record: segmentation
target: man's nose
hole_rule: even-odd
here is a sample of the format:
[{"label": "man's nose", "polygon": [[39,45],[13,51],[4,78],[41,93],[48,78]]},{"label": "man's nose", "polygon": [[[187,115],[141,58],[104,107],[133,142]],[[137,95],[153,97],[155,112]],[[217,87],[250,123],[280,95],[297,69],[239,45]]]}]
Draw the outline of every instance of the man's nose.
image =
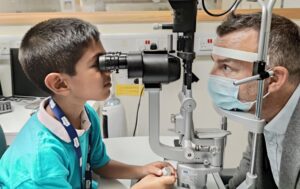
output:
[{"label": "man's nose", "polygon": [[216,75],[216,72],[217,70],[215,65],[215,63],[211,69],[210,74],[212,75]]}]

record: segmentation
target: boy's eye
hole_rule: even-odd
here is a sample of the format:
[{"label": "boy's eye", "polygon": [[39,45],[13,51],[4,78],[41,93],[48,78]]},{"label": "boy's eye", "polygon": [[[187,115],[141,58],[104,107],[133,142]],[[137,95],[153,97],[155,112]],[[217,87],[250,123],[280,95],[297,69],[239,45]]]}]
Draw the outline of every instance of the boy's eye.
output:
[{"label": "boy's eye", "polygon": [[97,69],[99,65],[98,58],[92,65],[91,67],[94,68],[96,67]]},{"label": "boy's eye", "polygon": [[92,66],[94,67],[98,67],[98,63],[96,63]]},{"label": "boy's eye", "polygon": [[98,64],[95,63],[90,66],[91,68],[98,67]]}]

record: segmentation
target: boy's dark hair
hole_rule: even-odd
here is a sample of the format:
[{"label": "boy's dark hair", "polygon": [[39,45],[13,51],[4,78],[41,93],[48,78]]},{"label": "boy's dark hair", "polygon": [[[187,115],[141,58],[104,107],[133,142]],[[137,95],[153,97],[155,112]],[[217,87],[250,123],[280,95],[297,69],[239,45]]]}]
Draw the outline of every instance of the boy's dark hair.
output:
[{"label": "boy's dark hair", "polygon": [[41,22],[33,27],[27,32],[22,40],[19,52],[19,60],[26,75],[32,81],[41,89],[51,94],[53,93],[46,86],[44,82],[45,77],[52,72],[65,73],[72,76],[76,74],[75,66],[89,45],[93,40],[100,43],[99,33],[96,27],[91,24],[76,18],[57,18]]},{"label": "boy's dark hair", "polygon": [[[300,28],[295,23],[288,19],[284,17],[277,15],[273,14],[272,18],[269,42],[269,46],[268,50],[270,66],[272,67],[277,66],[282,66],[286,68],[289,72],[289,81],[296,84],[300,83]],[[221,37],[227,34],[237,31],[241,31],[249,29],[253,29],[258,32],[260,31],[261,17],[261,13],[256,13],[252,14],[233,14],[229,15],[226,19],[217,29],[217,34]]]}]

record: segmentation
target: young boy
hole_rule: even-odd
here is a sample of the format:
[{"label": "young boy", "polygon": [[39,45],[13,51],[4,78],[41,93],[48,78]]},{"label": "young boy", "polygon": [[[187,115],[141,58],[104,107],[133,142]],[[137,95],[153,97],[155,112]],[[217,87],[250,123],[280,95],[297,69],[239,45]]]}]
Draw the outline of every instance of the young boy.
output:
[{"label": "young boy", "polygon": [[132,189],[169,188],[175,181],[175,176],[162,176],[161,169],[169,164],[162,162],[157,162],[142,166],[127,165],[110,159],[106,153],[106,149],[101,137],[99,120],[95,111],[89,106],[85,104],[87,100],[103,100],[109,96],[111,84],[110,72],[101,72],[98,68],[98,57],[105,52],[99,38],[99,33],[93,25],[78,19],[66,18],[60,18],[41,22],[29,30],[25,35],[20,46],[19,58],[26,75],[38,86],[52,95],[41,103],[39,111],[29,119],[12,144],[5,153],[0,162],[0,188],[96,188],[95,183],[91,185],[91,170],[104,177],[111,178],[142,179]]}]

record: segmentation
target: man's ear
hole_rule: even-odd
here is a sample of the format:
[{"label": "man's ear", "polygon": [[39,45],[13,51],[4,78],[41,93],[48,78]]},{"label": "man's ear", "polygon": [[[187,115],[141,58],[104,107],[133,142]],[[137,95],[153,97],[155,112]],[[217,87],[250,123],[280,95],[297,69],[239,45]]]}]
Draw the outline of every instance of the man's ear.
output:
[{"label": "man's ear", "polygon": [[288,82],[289,74],[288,70],[284,67],[280,66],[277,66],[272,69],[274,72],[273,76],[270,79],[269,87],[268,90],[270,93],[275,92],[283,88],[286,83]]},{"label": "man's ear", "polygon": [[66,80],[63,76],[62,74],[58,73],[49,73],[45,78],[44,80],[45,84],[49,90],[51,90],[54,94],[58,94],[59,95],[65,96],[69,94],[69,89],[68,84]]}]

